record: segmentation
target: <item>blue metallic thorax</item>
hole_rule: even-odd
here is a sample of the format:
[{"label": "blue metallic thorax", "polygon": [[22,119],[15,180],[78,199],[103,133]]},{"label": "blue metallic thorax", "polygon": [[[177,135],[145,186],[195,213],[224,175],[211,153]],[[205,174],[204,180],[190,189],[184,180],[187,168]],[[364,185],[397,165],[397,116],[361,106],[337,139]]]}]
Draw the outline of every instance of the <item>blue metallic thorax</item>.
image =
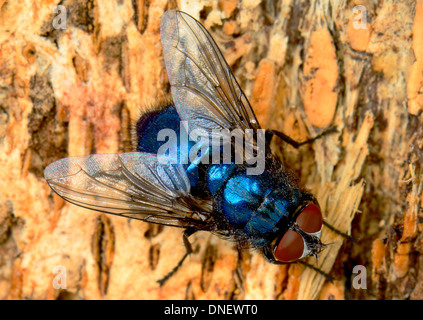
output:
[{"label": "blue metallic thorax", "polygon": [[207,186],[214,198],[221,200],[216,202],[216,206],[230,222],[233,226],[242,231],[257,246],[265,245],[268,241],[267,236],[277,234],[281,228],[287,228],[291,217],[289,207],[299,201],[300,191],[283,184],[275,176],[266,171],[260,175],[247,175],[245,168],[236,167],[235,165],[212,165],[207,176]]},{"label": "blue metallic thorax", "polygon": [[[291,217],[289,207],[294,206],[300,199],[300,190],[287,186],[274,174],[266,170],[260,175],[246,175],[246,166],[232,164],[201,164],[197,165],[183,164],[190,182],[192,190],[197,189],[196,196],[213,197],[215,205],[215,210],[223,215],[232,226],[249,237],[255,246],[265,245],[268,240],[268,235],[274,235],[282,228],[287,227]],[[184,148],[180,145],[179,132],[186,129],[181,127],[180,118],[174,106],[170,105],[160,110],[147,113],[137,122],[137,136],[138,140],[137,151],[157,154],[160,147],[165,142],[157,141],[158,132],[163,129],[173,129],[178,135],[177,147],[178,153],[182,150],[189,150],[196,142],[188,142],[188,148]],[[202,194],[197,193],[199,188]]]}]

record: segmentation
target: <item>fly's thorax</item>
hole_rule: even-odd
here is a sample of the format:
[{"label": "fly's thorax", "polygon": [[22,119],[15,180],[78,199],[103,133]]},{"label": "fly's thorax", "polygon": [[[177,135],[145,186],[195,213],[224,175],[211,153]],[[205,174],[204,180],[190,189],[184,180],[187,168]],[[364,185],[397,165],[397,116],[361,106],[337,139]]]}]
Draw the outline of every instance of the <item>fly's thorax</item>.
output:
[{"label": "fly's thorax", "polygon": [[272,186],[267,194],[264,196],[260,205],[256,210],[245,227],[244,232],[256,239],[253,243],[257,246],[263,245],[270,240],[267,239],[274,237],[275,234],[279,234],[280,230],[287,230],[290,225],[290,217],[292,216],[291,209],[298,200],[300,192],[298,189],[292,189],[287,186],[274,183],[272,183]]},{"label": "fly's thorax", "polygon": [[236,164],[230,163],[232,164],[215,164],[210,166],[207,175],[207,187],[209,191],[212,196],[216,196],[221,189],[223,188],[227,181],[231,176],[236,168]]},{"label": "fly's thorax", "polygon": [[241,230],[245,228],[248,229],[247,225],[255,214],[263,202],[267,194],[271,192],[272,188],[271,177],[266,173],[257,176],[251,175],[247,175],[245,169],[238,167],[226,180],[220,191],[220,196],[217,200],[222,213],[233,227]]},{"label": "fly's thorax", "polygon": [[298,199],[302,196],[302,192],[296,188],[292,188],[290,185],[282,183],[279,177],[267,171],[260,175],[248,175],[242,166],[238,166],[233,165],[215,165],[211,166],[208,173],[207,184],[209,190],[215,200],[217,210],[223,214],[231,226],[241,231],[248,237],[251,244],[258,247],[268,244],[274,237],[278,235],[281,229],[285,231],[288,229],[290,220],[294,213]]}]

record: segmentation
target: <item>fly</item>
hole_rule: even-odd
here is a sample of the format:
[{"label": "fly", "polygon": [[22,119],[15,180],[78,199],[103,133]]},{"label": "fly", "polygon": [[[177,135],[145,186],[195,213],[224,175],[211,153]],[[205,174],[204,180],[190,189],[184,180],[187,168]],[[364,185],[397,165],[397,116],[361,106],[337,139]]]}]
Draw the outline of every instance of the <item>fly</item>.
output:
[{"label": "fly", "polygon": [[270,141],[275,134],[295,147],[301,145],[280,132],[261,129],[253,110],[212,37],[200,23],[186,13],[173,10],[164,13],[161,25],[161,35],[165,62],[171,86],[173,101],[155,110],[148,112],[139,119],[136,127],[137,143],[136,152],[117,154],[98,154],[61,159],[49,165],[43,174],[52,190],[67,201],[82,207],[106,213],[168,226],[184,228],[183,238],[187,251],[175,269],[160,281],[162,285],[182,264],[185,259],[192,251],[188,237],[198,231],[208,231],[226,239],[236,241],[240,247],[251,247],[260,251],[270,263],[291,263],[310,256],[316,256],[325,247],[320,240],[323,221],[319,204],[313,195],[301,187],[299,183],[270,150]]}]

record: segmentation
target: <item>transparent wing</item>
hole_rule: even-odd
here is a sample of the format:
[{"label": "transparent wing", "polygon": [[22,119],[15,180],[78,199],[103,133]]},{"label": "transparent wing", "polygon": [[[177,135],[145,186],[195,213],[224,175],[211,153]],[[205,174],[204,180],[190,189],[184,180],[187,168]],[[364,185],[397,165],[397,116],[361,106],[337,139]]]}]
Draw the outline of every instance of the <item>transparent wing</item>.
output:
[{"label": "transparent wing", "polygon": [[114,214],[145,221],[186,228],[192,226],[199,228],[205,225],[204,221],[209,217],[211,203],[200,203],[190,196],[190,184],[182,166],[178,164],[161,164],[155,155],[136,152],[120,154],[96,154],[87,156],[64,158],[49,165],[44,172],[45,177],[50,187],[60,196],[71,203],[90,209],[106,213]]},{"label": "transparent wing", "polygon": [[198,129],[204,130],[209,136],[213,135],[212,130],[233,129],[237,128],[242,130],[249,129],[258,130],[260,126],[246,97],[237,82],[218,47],[211,36],[201,24],[189,15],[179,11],[171,10],[164,13],[161,24],[161,35],[165,62],[172,90],[172,94],[181,119],[188,122],[189,130]]}]

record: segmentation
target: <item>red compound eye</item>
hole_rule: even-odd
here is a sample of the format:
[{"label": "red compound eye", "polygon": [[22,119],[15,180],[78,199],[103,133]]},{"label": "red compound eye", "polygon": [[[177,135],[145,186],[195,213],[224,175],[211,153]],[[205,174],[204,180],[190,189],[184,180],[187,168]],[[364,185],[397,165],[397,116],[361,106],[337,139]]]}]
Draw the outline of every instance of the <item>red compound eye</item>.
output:
[{"label": "red compound eye", "polygon": [[274,252],[274,255],[276,259],[282,262],[291,262],[299,259],[303,255],[304,249],[304,242],[302,236],[295,231],[289,229],[281,239]]},{"label": "red compound eye", "polygon": [[304,231],[308,233],[314,233],[320,231],[322,226],[322,215],[320,209],[317,205],[313,204],[310,204],[302,210],[298,216],[296,220],[297,223],[300,228]]}]

